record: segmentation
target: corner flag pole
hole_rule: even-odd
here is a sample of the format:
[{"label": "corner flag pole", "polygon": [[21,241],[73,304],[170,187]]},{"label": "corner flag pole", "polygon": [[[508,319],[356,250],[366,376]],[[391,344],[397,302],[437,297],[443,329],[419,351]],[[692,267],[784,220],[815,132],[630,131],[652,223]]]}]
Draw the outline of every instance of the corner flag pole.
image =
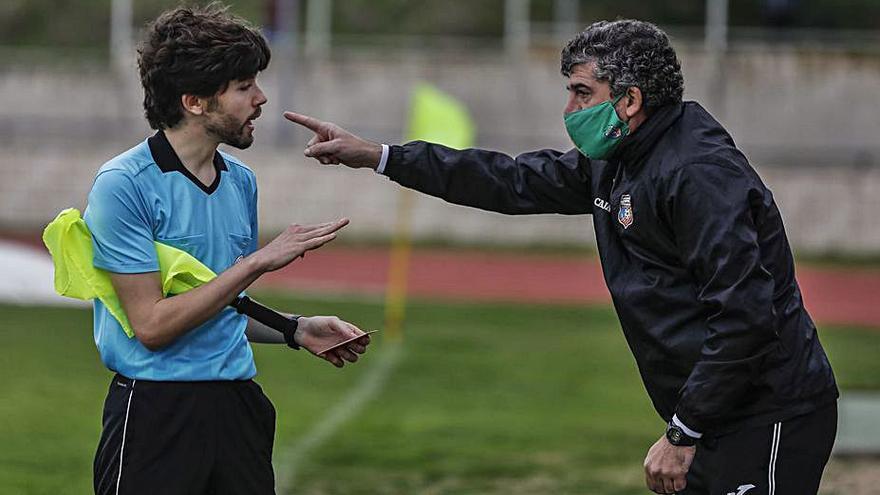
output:
[{"label": "corner flag pole", "polygon": [[392,239],[385,306],[385,322],[386,336],[390,341],[397,342],[402,341],[402,327],[407,297],[407,284],[411,246],[411,212],[414,198],[411,190],[404,189],[398,194],[397,217],[394,233]]},{"label": "corner flag pole", "polygon": [[[404,138],[406,141],[423,140],[459,149],[471,147],[474,141],[475,127],[466,107],[459,101],[428,84],[418,84],[412,93],[408,130]],[[385,305],[385,326],[387,338],[394,343],[402,340],[403,324],[407,299],[407,284],[411,247],[411,231],[414,196],[412,190],[402,189],[398,196],[397,219],[392,241]]]}]

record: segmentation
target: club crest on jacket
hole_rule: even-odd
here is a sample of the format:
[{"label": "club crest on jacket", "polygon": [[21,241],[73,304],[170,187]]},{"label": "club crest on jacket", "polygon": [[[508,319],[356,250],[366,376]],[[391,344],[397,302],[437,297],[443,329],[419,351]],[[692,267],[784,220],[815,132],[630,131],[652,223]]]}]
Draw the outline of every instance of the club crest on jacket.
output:
[{"label": "club crest on jacket", "polygon": [[618,221],[625,229],[629,227],[633,222],[633,211],[631,203],[631,197],[628,193],[621,196],[619,211],[618,214]]}]

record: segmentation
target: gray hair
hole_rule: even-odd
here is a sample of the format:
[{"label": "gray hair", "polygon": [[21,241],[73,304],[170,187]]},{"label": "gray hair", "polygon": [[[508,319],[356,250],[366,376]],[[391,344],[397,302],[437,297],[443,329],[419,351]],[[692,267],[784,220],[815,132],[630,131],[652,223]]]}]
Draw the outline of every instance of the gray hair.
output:
[{"label": "gray hair", "polygon": [[595,61],[594,77],[600,81],[606,81],[610,84],[612,97],[624,94],[630,86],[638,87],[642,92],[645,107],[649,110],[671,103],[681,102],[683,91],[683,78],[680,63],[665,33],[652,23],[634,20],[618,20],[613,22],[603,21],[595,22],[568,42],[561,54],[561,73],[569,78],[575,66]]}]

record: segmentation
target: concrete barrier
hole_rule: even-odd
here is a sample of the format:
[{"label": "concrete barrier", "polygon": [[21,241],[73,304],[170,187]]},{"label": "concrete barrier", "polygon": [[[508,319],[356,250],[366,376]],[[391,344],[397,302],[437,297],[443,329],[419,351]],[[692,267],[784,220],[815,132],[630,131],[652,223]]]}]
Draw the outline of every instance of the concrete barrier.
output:
[{"label": "concrete barrier", "polygon": [[[332,120],[377,141],[399,142],[406,119],[409,87],[426,79],[468,104],[478,127],[477,145],[513,153],[541,147],[569,148],[560,113],[565,100],[564,81],[558,73],[556,54],[535,54],[519,61],[485,54],[389,52],[384,54],[347,52],[322,61],[300,60],[294,83],[281,89],[271,68],[260,80],[270,99],[258,124],[255,147],[238,154],[257,170],[261,188],[261,217],[265,231],[278,230],[291,221],[314,221],[341,215],[352,217],[349,235],[363,237],[385,236],[392,230],[397,186],[368,172],[345,171],[308,164],[300,154],[307,137],[303,132],[291,136],[274,101],[289,99],[297,110]],[[880,253],[880,231],[872,213],[880,209],[880,113],[876,104],[876,88],[880,87],[880,60],[877,55],[807,52],[772,45],[729,54],[724,61],[726,74],[721,95],[709,91],[709,60],[697,45],[678,46],[685,72],[686,96],[703,102],[727,127],[775,193],[795,248],[804,252]],[[132,66],[128,77],[115,76],[101,69],[69,69],[9,66],[0,70],[0,228],[34,228],[46,223],[63,206],[82,206],[95,170],[107,159],[138,142],[149,133],[140,108],[141,97]],[[513,244],[593,242],[589,218],[546,216],[513,218],[452,206],[431,198],[418,197],[414,212],[416,238]]]}]

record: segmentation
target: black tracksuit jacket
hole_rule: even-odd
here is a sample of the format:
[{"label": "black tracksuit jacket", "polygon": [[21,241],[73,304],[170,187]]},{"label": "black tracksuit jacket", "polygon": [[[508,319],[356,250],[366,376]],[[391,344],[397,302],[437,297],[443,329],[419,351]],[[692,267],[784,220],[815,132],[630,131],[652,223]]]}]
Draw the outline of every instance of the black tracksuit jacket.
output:
[{"label": "black tracksuit jacket", "polygon": [[564,153],[549,149],[512,156],[479,149],[458,150],[418,141],[391,148],[384,174],[399,184],[459,204],[509,214],[592,214],[601,264],[624,333],[656,411],[668,422],[674,414],[691,429],[711,435],[772,423],[809,412],[838,398],[833,372],[803,302],[795,276],[792,256],[779,211],[771,194],[722,126],[697,103],[688,102],[659,108],[631,135],[626,138],[608,161],[589,160],[574,150]]}]

